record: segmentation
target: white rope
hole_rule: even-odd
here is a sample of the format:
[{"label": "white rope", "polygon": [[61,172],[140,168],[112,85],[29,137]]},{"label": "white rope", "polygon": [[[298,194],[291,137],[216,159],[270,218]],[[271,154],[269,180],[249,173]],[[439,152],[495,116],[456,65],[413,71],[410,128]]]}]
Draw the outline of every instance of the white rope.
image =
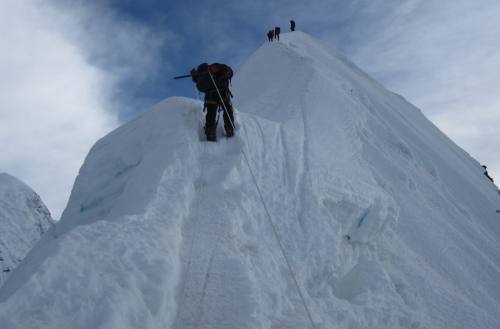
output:
[{"label": "white rope", "polygon": [[[264,199],[256,178],[251,167],[246,153],[242,147],[241,152],[243,155],[246,163],[250,172],[252,179],[257,191],[270,224],[277,241],[283,257],[287,265],[300,297],[304,308],[311,323],[313,329],[316,329],[316,326],[312,318],[312,316],[308,307],[301,289],[296,278],[295,272],[293,270],[290,262],[285,252],[280,238],[267,206]],[[221,95],[218,87],[209,69],[208,72],[215,87],[219,97],[221,101],[225,112],[232,126],[233,130],[235,130],[235,126],[231,118],[227,109],[224,101]]]}]

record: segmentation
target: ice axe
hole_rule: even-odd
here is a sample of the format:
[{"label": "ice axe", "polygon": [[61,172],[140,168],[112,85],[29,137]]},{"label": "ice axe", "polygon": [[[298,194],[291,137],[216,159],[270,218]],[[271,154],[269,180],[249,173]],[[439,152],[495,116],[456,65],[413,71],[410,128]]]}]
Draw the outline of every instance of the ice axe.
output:
[{"label": "ice axe", "polygon": [[174,77],[173,79],[182,79],[186,78],[191,77],[191,74],[186,74],[188,75],[183,75]]}]

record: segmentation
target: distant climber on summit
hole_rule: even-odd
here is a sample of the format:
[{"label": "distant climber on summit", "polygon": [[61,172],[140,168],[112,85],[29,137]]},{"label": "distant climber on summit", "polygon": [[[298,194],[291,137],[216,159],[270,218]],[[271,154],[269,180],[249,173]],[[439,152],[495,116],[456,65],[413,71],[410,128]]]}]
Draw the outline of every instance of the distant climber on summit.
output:
[{"label": "distant climber on summit", "polygon": [[205,133],[208,141],[216,141],[216,130],[218,122],[218,111],[223,111],[224,126],[227,138],[234,136],[234,121],[232,104],[230,98],[232,95],[229,89],[230,81],[233,75],[232,68],[224,64],[216,63],[209,65],[206,63],[201,63],[196,70],[195,67],[190,71],[192,80],[196,85],[197,89],[201,92],[205,93],[204,104],[207,111],[206,116],[205,129]]},{"label": "distant climber on summit", "polygon": [[275,27],[274,32],[274,36],[279,42],[280,28],[281,27]]},{"label": "distant climber on summit", "polygon": [[294,20],[292,20],[294,19],[290,20],[290,29],[292,32],[296,30],[295,29],[296,24]]},{"label": "distant climber on summit", "polygon": [[269,30],[267,34],[268,40],[270,42],[272,42],[274,37],[274,30]]}]

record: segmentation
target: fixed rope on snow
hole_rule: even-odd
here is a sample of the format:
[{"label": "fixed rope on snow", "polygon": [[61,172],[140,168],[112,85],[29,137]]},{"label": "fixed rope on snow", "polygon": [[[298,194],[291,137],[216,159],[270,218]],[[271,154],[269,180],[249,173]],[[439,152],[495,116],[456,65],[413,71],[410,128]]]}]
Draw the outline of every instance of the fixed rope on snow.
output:
[{"label": "fixed rope on snow", "polygon": [[[291,264],[284,250],[284,248],[276,228],[266,204],[259,186],[255,175],[250,165],[250,163],[246,153],[242,147],[241,151],[244,157],[246,163],[251,174],[252,179],[258,193],[269,222],[272,228],[274,234],[277,241],[283,257],[291,274],[293,280],[296,287],[304,308],[311,323],[312,328],[316,329],[316,326],[314,322],[310,311],[305,300],[303,293],[298,283],[295,273],[292,268]],[[222,96],[210,70],[208,72],[217,92],[220,99],[225,112],[234,131],[236,128],[233,121],[229,115],[228,111],[224,102]]]}]

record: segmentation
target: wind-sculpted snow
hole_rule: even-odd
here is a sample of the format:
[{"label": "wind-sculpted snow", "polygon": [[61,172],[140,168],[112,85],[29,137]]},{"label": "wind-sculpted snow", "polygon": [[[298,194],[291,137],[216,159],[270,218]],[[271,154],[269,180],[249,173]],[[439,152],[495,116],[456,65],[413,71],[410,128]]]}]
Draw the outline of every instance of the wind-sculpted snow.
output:
[{"label": "wind-sculpted snow", "polygon": [[30,188],[16,178],[5,173],[0,173],[0,287],[4,283],[24,257],[53,223],[53,221],[49,211],[36,193]]},{"label": "wind-sculpted snow", "polygon": [[[99,141],[90,152],[80,172],[61,222],[31,253],[0,292],[0,322],[3,328],[219,328],[313,328],[304,306],[310,311],[316,328],[498,328],[500,261],[499,217],[495,212],[499,199],[492,184],[483,176],[480,165],[433,126],[416,108],[384,88],[338,54],[304,33],[283,34],[282,41],[263,45],[240,69],[233,80],[234,102],[239,111],[237,136],[226,140],[219,128],[219,143],[200,142],[201,102],[182,98],[169,99]],[[290,264],[281,253],[280,243]]]}]

